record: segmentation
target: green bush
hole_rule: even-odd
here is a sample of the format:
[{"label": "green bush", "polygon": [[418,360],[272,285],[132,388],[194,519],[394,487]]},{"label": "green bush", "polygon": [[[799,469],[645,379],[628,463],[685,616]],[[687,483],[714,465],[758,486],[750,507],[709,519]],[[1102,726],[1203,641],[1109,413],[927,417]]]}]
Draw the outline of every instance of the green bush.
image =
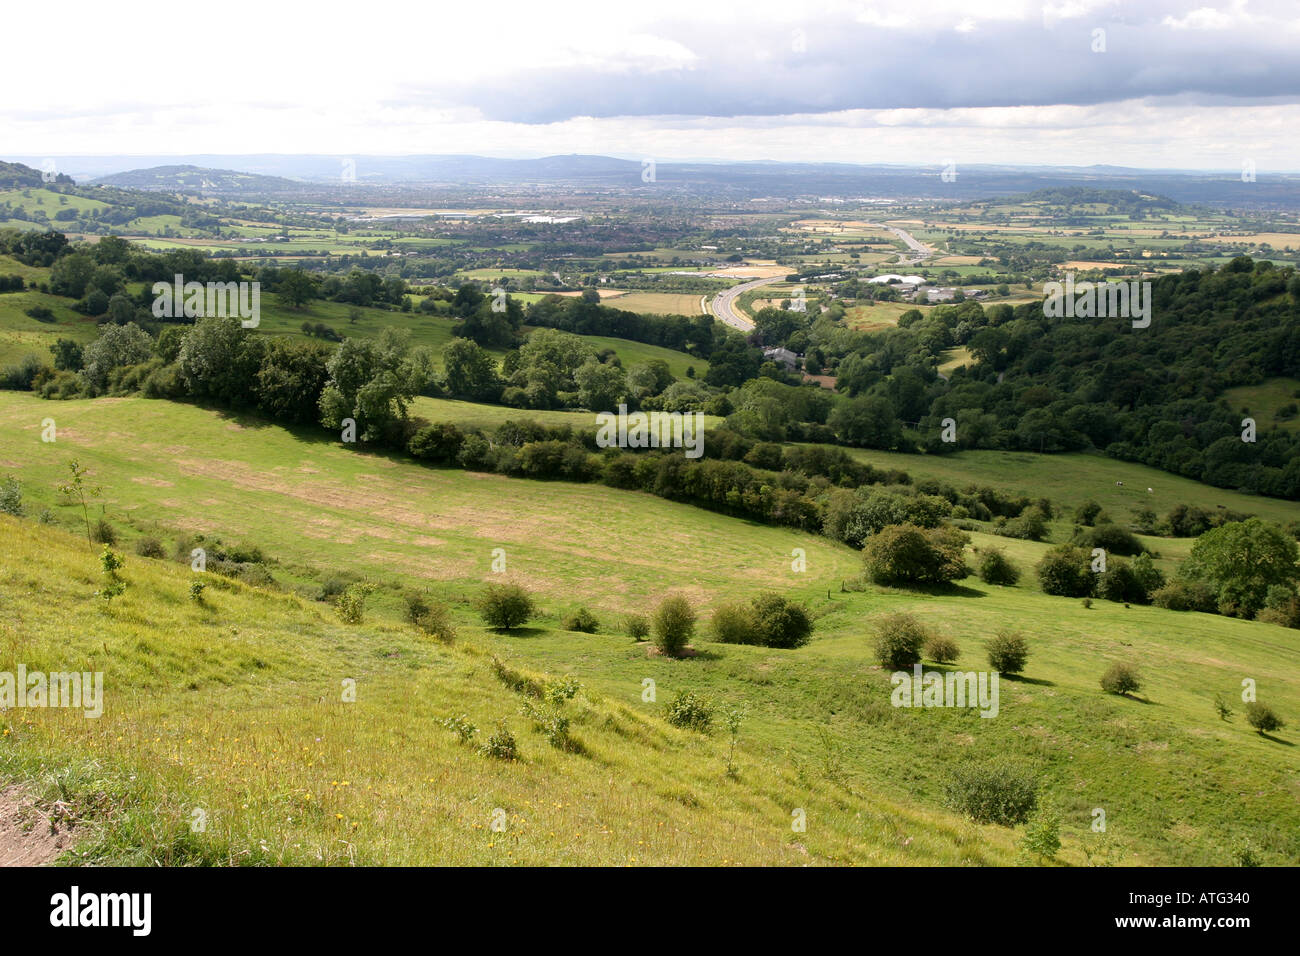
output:
[{"label": "green bush", "polygon": [[118,537],[116,531],[113,527],[104,517],[100,517],[95,524],[93,534],[95,542],[111,546],[116,545]]},{"label": "green bush", "polygon": [[874,651],[877,660],[882,666],[891,670],[907,670],[920,661],[922,648],[931,634],[913,615],[906,613],[897,613],[885,616],[877,623]]},{"label": "green bush", "polygon": [[676,656],[680,654],[694,633],[696,618],[695,612],[687,600],[680,596],[671,596],[662,600],[653,617],[653,634],[656,645],[663,654],[670,656]]},{"label": "green bush", "polygon": [[157,537],[151,536],[145,536],[136,541],[135,550],[138,556],[155,559],[163,559],[166,555],[166,551],[162,543]]},{"label": "green bush", "polygon": [[712,720],[712,704],[709,699],[689,691],[678,693],[668,706],[666,717],[668,722],[676,726],[704,732],[708,730]]},{"label": "green bush", "polygon": [[490,628],[501,630],[509,630],[521,625],[531,618],[535,612],[535,607],[532,599],[528,592],[518,585],[493,583],[487,585],[474,601],[475,608]]},{"label": "green bush", "polygon": [[948,637],[940,635],[933,635],[924,642],[924,653],[927,658],[938,663],[950,663],[956,660],[960,654],[959,648],[955,641]]},{"label": "green bush", "polygon": [[1158,607],[1176,611],[1198,611],[1206,613],[1215,613],[1217,609],[1217,596],[1213,588],[1201,582],[1189,581],[1173,581],[1158,589],[1152,596],[1152,602]]},{"label": "green bush", "polygon": [[1007,630],[999,630],[989,642],[987,648],[988,661],[991,667],[1000,673],[1016,674],[1024,671],[1029,651],[1026,639],[1020,633]]},{"label": "green bush", "polygon": [[970,817],[980,823],[990,823],[1011,827],[1026,821],[1037,806],[1037,783],[1030,774],[1004,760],[990,763],[966,763],[953,768],[943,786],[945,802],[949,807]]},{"label": "green bush", "polygon": [[498,759],[510,761],[516,760],[518,755],[516,741],[503,720],[498,726],[497,730],[480,749],[481,754]]},{"label": "green bush", "polygon": [[1112,523],[1100,523],[1091,529],[1077,536],[1075,542],[1088,550],[1101,547],[1109,554],[1132,556],[1142,553],[1145,549],[1138,538],[1126,529]]},{"label": "green bush", "polygon": [[640,641],[644,640],[650,635],[650,623],[649,618],[641,614],[634,614],[628,616],[625,623],[625,629],[628,635],[635,640]]},{"label": "green bush", "polygon": [[1091,569],[1091,557],[1088,551],[1069,545],[1060,545],[1047,552],[1035,568],[1042,589],[1046,594],[1070,597],[1083,597],[1091,595],[1094,585],[1094,575]]},{"label": "green bush", "polygon": [[22,501],[22,484],[12,476],[8,476],[3,483],[0,483],[0,513],[6,514],[20,518],[24,512]]},{"label": "green bush", "polygon": [[1149,602],[1149,596],[1130,564],[1119,558],[1113,558],[1108,562],[1106,571],[1098,575],[1095,585],[1095,593],[1098,597],[1115,602],[1145,604]]},{"label": "green bush", "polygon": [[1008,559],[1002,550],[995,548],[989,548],[982,552],[978,564],[978,574],[981,580],[988,584],[1009,586],[1014,585],[1019,581],[1021,574],[1020,570]]},{"label": "green bush", "polygon": [[1142,682],[1140,674],[1134,666],[1123,662],[1115,662],[1110,665],[1101,677],[1101,686],[1105,692],[1126,696],[1141,690]]},{"label": "green bush", "polygon": [[584,633],[596,633],[599,625],[595,616],[585,607],[581,607],[564,618],[561,623],[562,630]]},{"label": "green bush", "polygon": [[1279,718],[1271,708],[1257,702],[1250,702],[1245,709],[1246,722],[1255,729],[1260,735],[1281,729],[1285,726],[1284,722]]},{"label": "green bush", "polygon": [[347,624],[359,624],[363,623],[366,600],[376,589],[375,585],[364,582],[359,582],[348,586],[338,598],[335,604],[335,609],[340,619]]},{"label": "green bush", "polygon": [[718,606],[713,612],[710,623],[712,633],[717,642],[733,644],[757,644],[757,627],[749,607],[741,602],[728,602]]},{"label": "green bush", "polygon": [[756,629],[757,642],[763,646],[785,649],[793,649],[806,645],[810,639],[813,624],[806,607],[802,604],[787,599],[774,592],[769,591],[758,594],[751,603],[751,610]]},{"label": "green bush", "polygon": [[867,576],[874,583],[884,585],[920,585],[944,583],[967,576],[969,569],[965,566],[962,549],[970,538],[955,529],[945,528],[925,529],[909,524],[888,526],[869,538],[864,545],[864,563]]}]

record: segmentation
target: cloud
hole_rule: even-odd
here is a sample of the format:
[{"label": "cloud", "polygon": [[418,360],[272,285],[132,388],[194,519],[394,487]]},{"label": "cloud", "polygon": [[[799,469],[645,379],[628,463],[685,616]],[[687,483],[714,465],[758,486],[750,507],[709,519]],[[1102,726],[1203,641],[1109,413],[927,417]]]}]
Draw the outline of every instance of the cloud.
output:
[{"label": "cloud", "polygon": [[[1295,57],[1296,17],[1285,5],[1251,11],[1242,3],[1188,10],[1175,2],[1146,3],[1135,12],[1111,1],[1073,0],[1055,5],[1019,7],[1020,17],[999,19],[971,4],[936,9],[928,20],[904,16],[892,5],[868,15],[838,7],[798,22],[762,20],[718,22],[676,18],[643,27],[641,35],[658,37],[673,57],[651,56],[644,66],[594,59],[581,64],[503,70],[467,82],[407,83],[396,96],[411,102],[453,102],[478,108],[486,119],[543,124],[578,116],[607,117],[626,115],[774,116],[858,109],[935,109],[1107,103],[1140,97],[1191,94],[1245,98],[1300,95],[1300,57]],[[1105,30],[1104,52],[1094,52],[1097,29]]]}]

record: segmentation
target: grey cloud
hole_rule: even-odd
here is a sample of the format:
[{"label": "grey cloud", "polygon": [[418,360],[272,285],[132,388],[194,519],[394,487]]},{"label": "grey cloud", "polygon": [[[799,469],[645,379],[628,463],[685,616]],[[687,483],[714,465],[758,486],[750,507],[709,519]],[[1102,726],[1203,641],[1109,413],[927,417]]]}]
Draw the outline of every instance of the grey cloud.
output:
[{"label": "grey cloud", "polygon": [[[1140,19],[1105,13],[1052,22],[978,22],[970,33],[944,29],[889,29],[840,18],[802,24],[806,50],[796,50],[790,27],[740,23],[717,28],[696,23],[663,23],[654,33],[684,45],[699,57],[692,66],[657,71],[587,67],[521,72],[455,89],[407,89],[402,102],[472,106],[489,119],[536,124],[560,121],[579,116],[771,116],[859,109],[987,107],[1030,105],[1092,105],[1136,98],[1187,94],[1208,100],[1290,98],[1300,95],[1300,59],[1294,51],[1300,32],[1287,31],[1281,19],[1246,20],[1226,30],[1174,29],[1161,23],[1166,15],[1184,16],[1188,4],[1144,4]],[[1093,52],[1093,29],[1104,28],[1106,53]]]}]

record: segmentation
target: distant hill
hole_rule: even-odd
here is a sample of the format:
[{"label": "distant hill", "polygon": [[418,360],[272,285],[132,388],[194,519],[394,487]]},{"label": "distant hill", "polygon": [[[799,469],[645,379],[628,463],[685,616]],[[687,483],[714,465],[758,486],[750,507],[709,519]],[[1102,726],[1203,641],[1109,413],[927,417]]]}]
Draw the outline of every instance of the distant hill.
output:
[{"label": "distant hill", "polygon": [[0,161],[0,187],[5,189],[18,188],[40,187],[54,183],[71,185],[75,183],[69,176],[62,174],[55,174],[53,178],[47,181],[41,170],[31,168],[19,163],[9,163]]},{"label": "distant hill", "polygon": [[296,191],[302,189],[302,184],[286,178],[245,172],[188,165],[172,165],[132,170],[105,176],[92,181],[98,184],[145,190],[222,193],[277,192]]}]

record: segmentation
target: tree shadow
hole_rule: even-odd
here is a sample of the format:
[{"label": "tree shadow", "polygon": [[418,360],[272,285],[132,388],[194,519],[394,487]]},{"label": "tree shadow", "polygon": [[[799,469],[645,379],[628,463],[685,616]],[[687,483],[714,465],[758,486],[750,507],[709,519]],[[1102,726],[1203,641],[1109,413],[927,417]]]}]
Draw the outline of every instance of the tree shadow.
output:
[{"label": "tree shadow", "polygon": [[1055,683],[1046,679],[1029,677],[1020,674],[1000,673],[1001,678],[1013,682],[1037,686],[1054,687]]},{"label": "tree shadow", "polygon": [[1294,742],[1282,739],[1271,734],[1263,732],[1259,732],[1258,735],[1264,739],[1284,746],[1291,747],[1295,746]]}]

